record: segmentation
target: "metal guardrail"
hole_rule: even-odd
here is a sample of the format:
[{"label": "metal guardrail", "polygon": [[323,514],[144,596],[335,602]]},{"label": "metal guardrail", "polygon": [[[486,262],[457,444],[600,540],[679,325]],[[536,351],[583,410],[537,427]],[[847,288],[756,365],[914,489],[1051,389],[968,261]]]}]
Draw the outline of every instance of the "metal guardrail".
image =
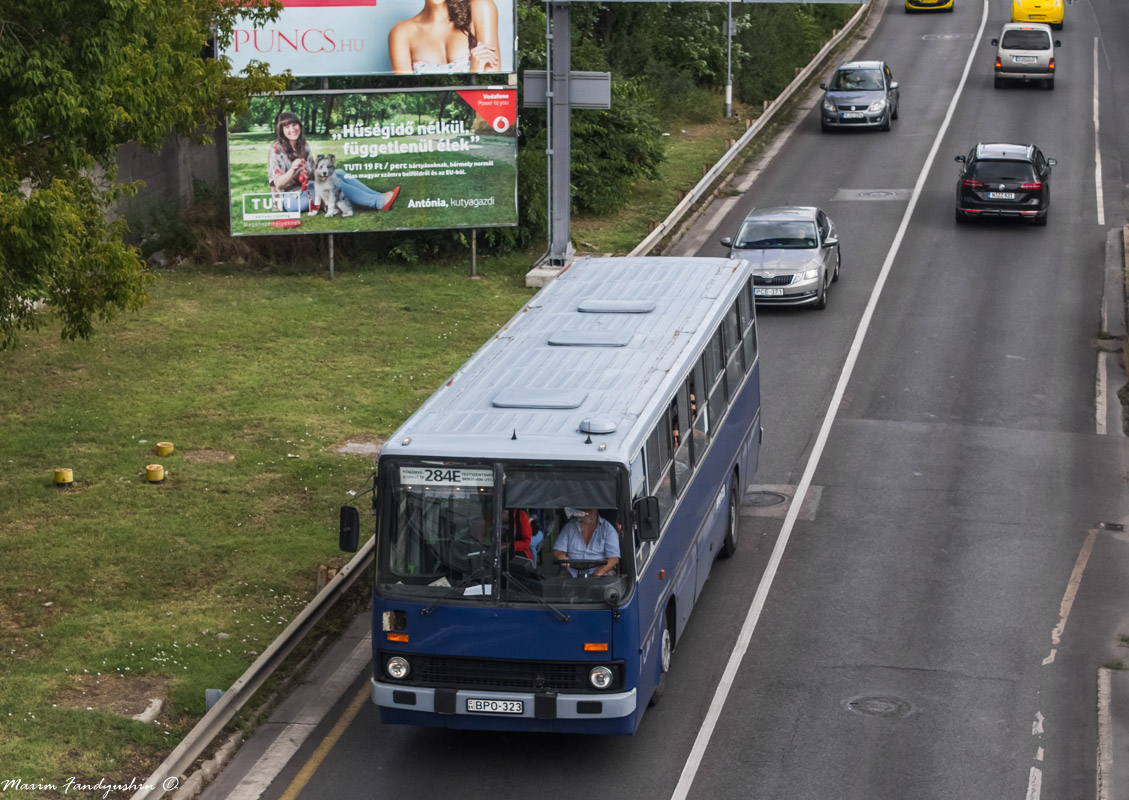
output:
[{"label": "metal guardrail", "polygon": [[839,33],[827,42],[808,64],[772,102],[769,107],[675,207],[665,220],[649,233],[628,255],[633,256],[647,255],[663,237],[672,231],[689,209],[711,189],[713,183],[733,161],[745,146],[772,121],[776,113],[809,78],[817,69],[822,69],[829,54],[850,34],[869,13],[875,0],[865,0],[860,8]]},{"label": "metal guardrail", "polygon": [[251,698],[297,645],[372,562],[376,537],[372,537],[323,589],[232,685],[192,729],[133,796],[131,800],[155,800],[178,788],[174,779],[179,778]]}]

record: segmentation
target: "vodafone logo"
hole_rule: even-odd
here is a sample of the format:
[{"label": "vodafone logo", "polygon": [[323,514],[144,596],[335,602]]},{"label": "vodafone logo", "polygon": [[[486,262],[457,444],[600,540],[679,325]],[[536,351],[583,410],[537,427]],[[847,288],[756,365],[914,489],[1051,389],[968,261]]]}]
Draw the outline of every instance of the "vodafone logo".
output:
[{"label": "vodafone logo", "polygon": [[492,121],[492,126],[495,131],[499,133],[504,133],[510,128],[511,122],[504,116],[498,116]]}]

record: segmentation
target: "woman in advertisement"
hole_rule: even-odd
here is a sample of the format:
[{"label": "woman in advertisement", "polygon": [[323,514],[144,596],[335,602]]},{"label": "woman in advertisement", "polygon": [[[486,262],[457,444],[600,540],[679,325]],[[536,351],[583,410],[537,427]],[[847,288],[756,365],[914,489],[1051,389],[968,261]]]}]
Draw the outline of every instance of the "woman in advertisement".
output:
[{"label": "woman in advertisement", "polygon": [[416,74],[498,72],[501,68],[498,34],[498,12],[494,0],[425,0],[423,9],[417,15],[394,24],[389,34],[389,50],[393,71],[397,74]]},{"label": "woman in advertisement", "polygon": [[[268,158],[268,180],[277,207],[288,212],[303,211],[317,212],[317,203],[311,201],[315,194],[314,157],[306,140],[298,116],[285,110],[276,118],[276,139],[270,147]],[[374,191],[353,176],[340,169],[335,169],[332,176],[333,185],[354,205],[389,212],[400,191],[400,185],[387,192]]]}]

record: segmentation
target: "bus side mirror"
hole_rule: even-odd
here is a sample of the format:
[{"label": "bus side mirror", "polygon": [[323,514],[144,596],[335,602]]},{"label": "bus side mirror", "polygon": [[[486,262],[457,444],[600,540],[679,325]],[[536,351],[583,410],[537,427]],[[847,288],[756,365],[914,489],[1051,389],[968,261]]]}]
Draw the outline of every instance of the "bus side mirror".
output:
[{"label": "bus side mirror", "polygon": [[655,541],[659,538],[660,526],[660,519],[658,498],[654,496],[646,496],[635,501],[633,505],[633,514],[640,541]]},{"label": "bus side mirror", "polygon": [[358,549],[360,518],[358,509],[352,506],[342,506],[340,510],[339,541],[339,549],[345,552],[355,553]]}]

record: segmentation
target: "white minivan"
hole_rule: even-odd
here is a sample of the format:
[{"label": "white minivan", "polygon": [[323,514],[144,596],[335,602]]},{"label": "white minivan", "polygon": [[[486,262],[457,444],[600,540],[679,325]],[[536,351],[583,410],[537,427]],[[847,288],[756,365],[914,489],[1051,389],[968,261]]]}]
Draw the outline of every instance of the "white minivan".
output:
[{"label": "white minivan", "polygon": [[996,88],[1001,88],[1006,81],[1041,81],[1044,88],[1053,90],[1055,77],[1055,48],[1062,44],[1053,39],[1050,26],[1038,23],[1009,23],[1004,25],[999,38],[991,39],[991,44],[997,47],[994,84]]}]

